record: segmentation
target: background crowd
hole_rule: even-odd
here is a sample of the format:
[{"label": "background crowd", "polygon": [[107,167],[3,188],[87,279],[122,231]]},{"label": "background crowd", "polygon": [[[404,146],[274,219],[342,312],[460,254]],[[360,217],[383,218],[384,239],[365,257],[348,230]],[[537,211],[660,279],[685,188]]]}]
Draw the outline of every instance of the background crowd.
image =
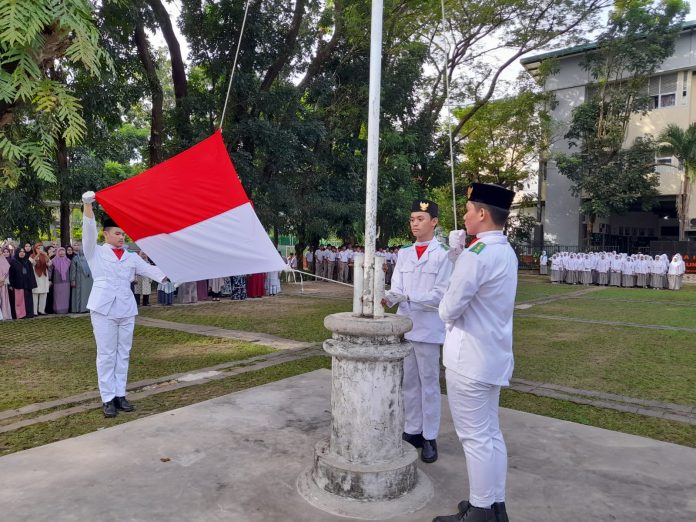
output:
[{"label": "background crowd", "polygon": [[[42,242],[18,244],[8,241],[0,249],[0,320],[25,319],[52,314],[87,313],[87,303],[93,284],[92,275],[79,241],[63,248],[54,241],[46,244]],[[219,301],[223,298],[238,300],[277,295],[281,290],[279,272],[272,272],[211,279],[177,285],[171,282],[156,285],[158,303],[162,305],[187,304],[208,300]],[[138,306],[150,306],[150,296],[153,291],[153,281],[143,276],[137,276],[131,285]],[[146,261],[153,264],[144,251],[138,253]]]},{"label": "background crowd", "polygon": [[629,255],[625,253],[607,252],[576,253],[572,252],[559,252],[548,258],[545,251],[540,257],[540,273],[547,276],[550,269],[550,282],[555,283],[624,287],[629,288],[633,287],[677,290],[681,289],[683,276],[686,267],[681,255],[677,253],[670,260],[666,254],[656,255],[654,258],[648,255],[638,254]]}]

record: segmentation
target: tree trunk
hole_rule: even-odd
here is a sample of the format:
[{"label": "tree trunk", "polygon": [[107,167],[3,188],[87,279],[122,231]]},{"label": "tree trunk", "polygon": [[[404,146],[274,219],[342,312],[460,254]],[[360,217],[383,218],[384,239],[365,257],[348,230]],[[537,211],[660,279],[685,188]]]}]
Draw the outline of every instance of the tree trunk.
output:
[{"label": "tree trunk", "polygon": [[302,242],[298,242],[295,246],[295,253],[297,261],[297,270],[304,271],[304,252],[306,245]]},{"label": "tree trunk", "polygon": [[184,148],[188,147],[192,140],[192,132],[190,122],[190,110],[187,100],[187,77],[179,43],[172,25],[169,14],[160,0],[147,0],[161,29],[169,50],[176,107],[175,122],[178,137]]},{"label": "tree trunk", "polygon": [[163,91],[157,75],[157,71],[155,63],[150,51],[149,45],[143,23],[139,21],[137,21],[134,35],[139,57],[144,68],[151,93],[152,99],[151,130],[149,145],[149,166],[153,166],[162,162],[164,158],[162,143],[163,127]]},{"label": "tree trunk", "polygon": [[278,227],[274,225],[273,228],[273,243],[277,250],[278,247],[279,239],[279,234]]},{"label": "tree trunk", "polygon": [[70,202],[68,191],[68,159],[67,146],[64,139],[61,135],[56,141],[56,152],[57,174],[59,185],[59,199],[60,203],[59,207],[60,217],[60,244],[66,246],[70,244],[71,234],[71,228],[70,219],[71,215]]}]

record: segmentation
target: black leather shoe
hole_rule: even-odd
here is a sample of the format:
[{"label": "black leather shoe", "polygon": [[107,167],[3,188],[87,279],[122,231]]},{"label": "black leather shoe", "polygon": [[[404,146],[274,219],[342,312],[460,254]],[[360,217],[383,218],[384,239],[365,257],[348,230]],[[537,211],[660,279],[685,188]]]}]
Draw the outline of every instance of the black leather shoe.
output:
[{"label": "black leather shoe", "polygon": [[127,412],[131,412],[135,410],[135,406],[128,402],[125,397],[115,397],[113,400],[116,409],[122,411]]},{"label": "black leather shoe", "polygon": [[432,463],[436,461],[438,457],[437,446],[435,439],[431,440],[424,439],[421,454],[421,460],[426,463]]},{"label": "black leather shoe", "polygon": [[117,416],[117,411],[114,402],[113,398],[112,400],[107,402],[103,403],[103,409],[104,417],[107,418],[112,418]]},{"label": "black leather shoe", "polygon": [[402,439],[410,444],[416,448],[422,448],[424,439],[423,438],[422,433],[416,434],[409,434],[403,431]]},{"label": "black leather shoe", "polygon": [[458,509],[460,514],[465,514],[467,510],[468,511],[471,506],[471,505],[468,500],[462,500],[458,505]]},{"label": "black leather shoe", "polygon": [[435,517],[432,522],[496,522],[495,514],[493,508],[481,508],[471,506],[463,513],[459,513],[452,515]]},{"label": "black leather shoe", "polygon": [[505,504],[503,501],[498,503],[493,503],[492,507],[495,513],[496,518],[496,522],[509,522],[506,510]]}]

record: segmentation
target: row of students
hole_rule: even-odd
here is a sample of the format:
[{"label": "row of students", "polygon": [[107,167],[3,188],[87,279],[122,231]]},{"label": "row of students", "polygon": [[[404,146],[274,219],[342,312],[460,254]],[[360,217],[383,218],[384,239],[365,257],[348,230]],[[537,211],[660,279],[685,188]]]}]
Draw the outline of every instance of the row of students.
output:
[{"label": "row of students", "polygon": [[[657,255],[653,258],[647,255],[636,254],[632,255],[602,252],[596,253],[578,253],[560,252],[550,257],[550,278],[552,283],[558,284],[562,283],[573,284],[624,287],[629,288],[633,287],[677,290],[681,288],[683,275],[685,271],[685,264],[680,254],[675,254],[670,262],[665,254]],[[541,267],[547,267],[543,261],[545,254],[540,259]]]}]

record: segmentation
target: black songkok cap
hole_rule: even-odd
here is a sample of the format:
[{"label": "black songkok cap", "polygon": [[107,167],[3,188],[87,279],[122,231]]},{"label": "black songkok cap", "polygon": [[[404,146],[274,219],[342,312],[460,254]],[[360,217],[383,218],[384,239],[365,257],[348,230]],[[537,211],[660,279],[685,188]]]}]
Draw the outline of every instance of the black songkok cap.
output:
[{"label": "black songkok cap", "polygon": [[426,212],[430,214],[431,218],[435,218],[438,217],[438,207],[436,203],[430,200],[426,199],[418,199],[413,201],[411,212]]},{"label": "black songkok cap", "polygon": [[119,227],[119,226],[111,217],[107,216],[105,216],[102,220],[102,226],[105,230],[105,228],[114,227]]},{"label": "black songkok cap", "polygon": [[503,209],[509,210],[512,204],[515,194],[516,193],[499,185],[478,183],[472,183],[468,189],[467,196],[469,201],[476,202],[493,206]]}]

